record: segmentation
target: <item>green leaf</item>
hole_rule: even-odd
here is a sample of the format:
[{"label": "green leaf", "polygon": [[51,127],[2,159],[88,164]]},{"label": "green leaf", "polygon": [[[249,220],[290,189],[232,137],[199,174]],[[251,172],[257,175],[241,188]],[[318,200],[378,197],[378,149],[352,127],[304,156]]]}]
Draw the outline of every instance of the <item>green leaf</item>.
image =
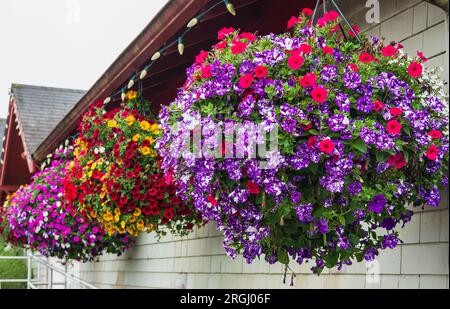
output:
[{"label": "green leaf", "polygon": [[289,257],[287,253],[284,249],[279,249],[278,252],[278,261],[281,263],[286,265],[289,264]]},{"label": "green leaf", "polygon": [[355,149],[361,152],[362,153],[366,153],[367,151],[367,145],[363,140],[359,139],[358,140],[352,143],[351,146]]},{"label": "green leaf", "polygon": [[337,263],[339,258],[339,254],[336,252],[331,252],[327,257],[325,263],[326,267],[331,268],[335,266],[336,266]]}]

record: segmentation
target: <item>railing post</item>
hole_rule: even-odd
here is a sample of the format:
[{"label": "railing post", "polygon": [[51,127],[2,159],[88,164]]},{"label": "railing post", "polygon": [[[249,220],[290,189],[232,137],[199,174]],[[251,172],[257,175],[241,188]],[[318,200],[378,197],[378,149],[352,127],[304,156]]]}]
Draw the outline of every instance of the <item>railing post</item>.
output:
[{"label": "railing post", "polygon": [[27,289],[31,289],[32,271],[32,261],[30,252],[28,252],[27,263]]}]

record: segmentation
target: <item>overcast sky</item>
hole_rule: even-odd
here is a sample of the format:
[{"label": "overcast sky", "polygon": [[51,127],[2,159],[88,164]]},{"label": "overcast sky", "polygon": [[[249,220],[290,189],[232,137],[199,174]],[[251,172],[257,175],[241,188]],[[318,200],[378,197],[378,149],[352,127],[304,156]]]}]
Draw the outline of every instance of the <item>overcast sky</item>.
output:
[{"label": "overcast sky", "polygon": [[6,118],[10,84],[14,83],[71,88],[88,90],[107,68],[126,47],[144,28],[164,5],[168,0],[0,0],[0,118]]}]

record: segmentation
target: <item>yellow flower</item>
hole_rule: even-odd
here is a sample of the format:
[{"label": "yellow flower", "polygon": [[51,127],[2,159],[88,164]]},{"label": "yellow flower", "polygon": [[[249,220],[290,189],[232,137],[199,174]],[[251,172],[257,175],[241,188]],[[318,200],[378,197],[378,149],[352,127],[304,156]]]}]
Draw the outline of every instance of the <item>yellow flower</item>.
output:
[{"label": "yellow flower", "polygon": [[141,135],[137,134],[133,136],[132,141],[137,142],[139,140],[140,136]]},{"label": "yellow flower", "polygon": [[141,209],[140,208],[136,208],[133,214],[133,216],[137,217],[141,215],[142,213]]},{"label": "yellow flower", "polygon": [[152,151],[149,147],[145,146],[140,149],[142,150],[140,150],[143,155],[150,155],[151,151]]},{"label": "yellow flower", "polygon": [[157,134],[158,134],[159,130],[159,128],[158,124],[154,123],[156,124],[151,125],[151,128],[150,129],[152,133]]},{"label": "yellow flower", "polygon": [[91,166],[91,170],[95,170],[97,166],[97,164],[95,161]]},{"label": "yellow flower", "polygon": [[106,191],[102,191],[100,194],[101,199],[103,199],[106,195]]},{"label": "yellow flower", "polygon": [[136,226],[139,231],[143,231],[145,228],[144,221],[142,220],[138,220],[136,224]]},{"label": "yellow flower", "polygon": [[[114,221],[117,222],[119,222],[120,218],[120,215],[116,214],[114,217]],[[123,220],[122,222],[124,222]]]},{"label": "yellow flower", "polygon": [[147,137],[144,139],[150,143],[150,145],[154,143],[154,138],[152,137]]},{"label": "yellow flower", "polygon": [[140,125],[142,129],[142,130],[146,131],[150,130],[151,127],[150,123],[144,120],[145,121],[141,121]]},{"label": "yellow flower", "polygon": [[107,126],[111,128],[113,128],[117,127],[117,121],[113,120],[109,120],[107,123]]},{"label": "yellow flower", "polygon": [[111,213],[109,211],[103,215],[103,219],[108,222],[111,221],[112,221],[113,217]]},{"label": "yellow flower", "polygon": [[133,125],[136,119],[135,118],[133,115],[130,115],[126,117],[125,120],[127,121],[128,125],[129,126]]},{"label": "yellow flower", "polygon": [[97,218],[97,213],[93,211],[92,210],[90,214],[93,219]]},{"label": "yellow flower", "polygon": [[115,207],[114,212],[116,215],[121,213],[120,209],[118,208],[116,208]]},{"label": "yellow flower", "polygon": [[157,152],[155,150],[151,149],[149,155],[152,157],[156,157],[157,156]]},{"label": "yellow flower", "polygon": [[77,157],[79,156],[79,149],[77,146],[74,150],[74,156]]},{"label": "yellow flower", "polygon": [[102,158],[101,158],[97,161],[98,165],[102,165],[104,163],[104,159]]},{"label": "yellow flower", "polygon": [[126,93],[128,94],[126,94],[128,99],[131,100],[137,98],[137,93],[138,92],[134,91],[131,90]]},{"label": "yellow flower", "polygon": [[120,225],[121,223],[121,228],[124,229],[125,229],[125,221],[121,221]]},{"label": "yellow flower", "polygon": [[88,177],[91,178],[93,174],[93,172],[91,171],[89,172],[88,173]]}]

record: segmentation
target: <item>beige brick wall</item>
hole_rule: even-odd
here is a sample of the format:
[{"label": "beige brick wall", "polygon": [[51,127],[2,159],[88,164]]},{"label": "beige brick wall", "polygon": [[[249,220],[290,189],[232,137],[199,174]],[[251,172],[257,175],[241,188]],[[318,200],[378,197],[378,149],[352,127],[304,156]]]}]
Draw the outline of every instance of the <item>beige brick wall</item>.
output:
[{"label": "beige brick wall", "polygon": [[[283,266],[256,261],[250,266],[241,258],[231,262],[225,255],[221,245],[221,234],[211,225],[198,230],[185,239],[166,237],[158,243],[152,235],[143,235],[136,244],[123,257],[107,256],[103,257],[101,262],[74,266],[74,272],[86,280],[102,288],[120,287],[133,288],[292,288],[288,285],[283,284]],[[340,271],[334,269],[325,271],[320,277],[310,274],[309,265],[299,266],[295,264],[290,265],[297,273],[294,288],[449,288],[448,254],[449,222],[448,198],[445,198],[440,208],[436,209],[417,210],[412,222],[402,231],[403,244],[394,250],[383,252],[372,267],[379,270],[380,276],[373,278],[366,274],[367,266],[363,263],[357,263]],[[365,23],[365,0],[352,0],[349,18],[353,22],[357,22],[365,33],[386,37],[388,41],[396,40],[403,43],[407,52],[414,53],[421,49],[430,59],[428,66],[443,66],[442,78],[448,81],[448,29],[447,16],[440,10],[424,2],[416,0],[380,0],[381,24],[372,25]]]}]

